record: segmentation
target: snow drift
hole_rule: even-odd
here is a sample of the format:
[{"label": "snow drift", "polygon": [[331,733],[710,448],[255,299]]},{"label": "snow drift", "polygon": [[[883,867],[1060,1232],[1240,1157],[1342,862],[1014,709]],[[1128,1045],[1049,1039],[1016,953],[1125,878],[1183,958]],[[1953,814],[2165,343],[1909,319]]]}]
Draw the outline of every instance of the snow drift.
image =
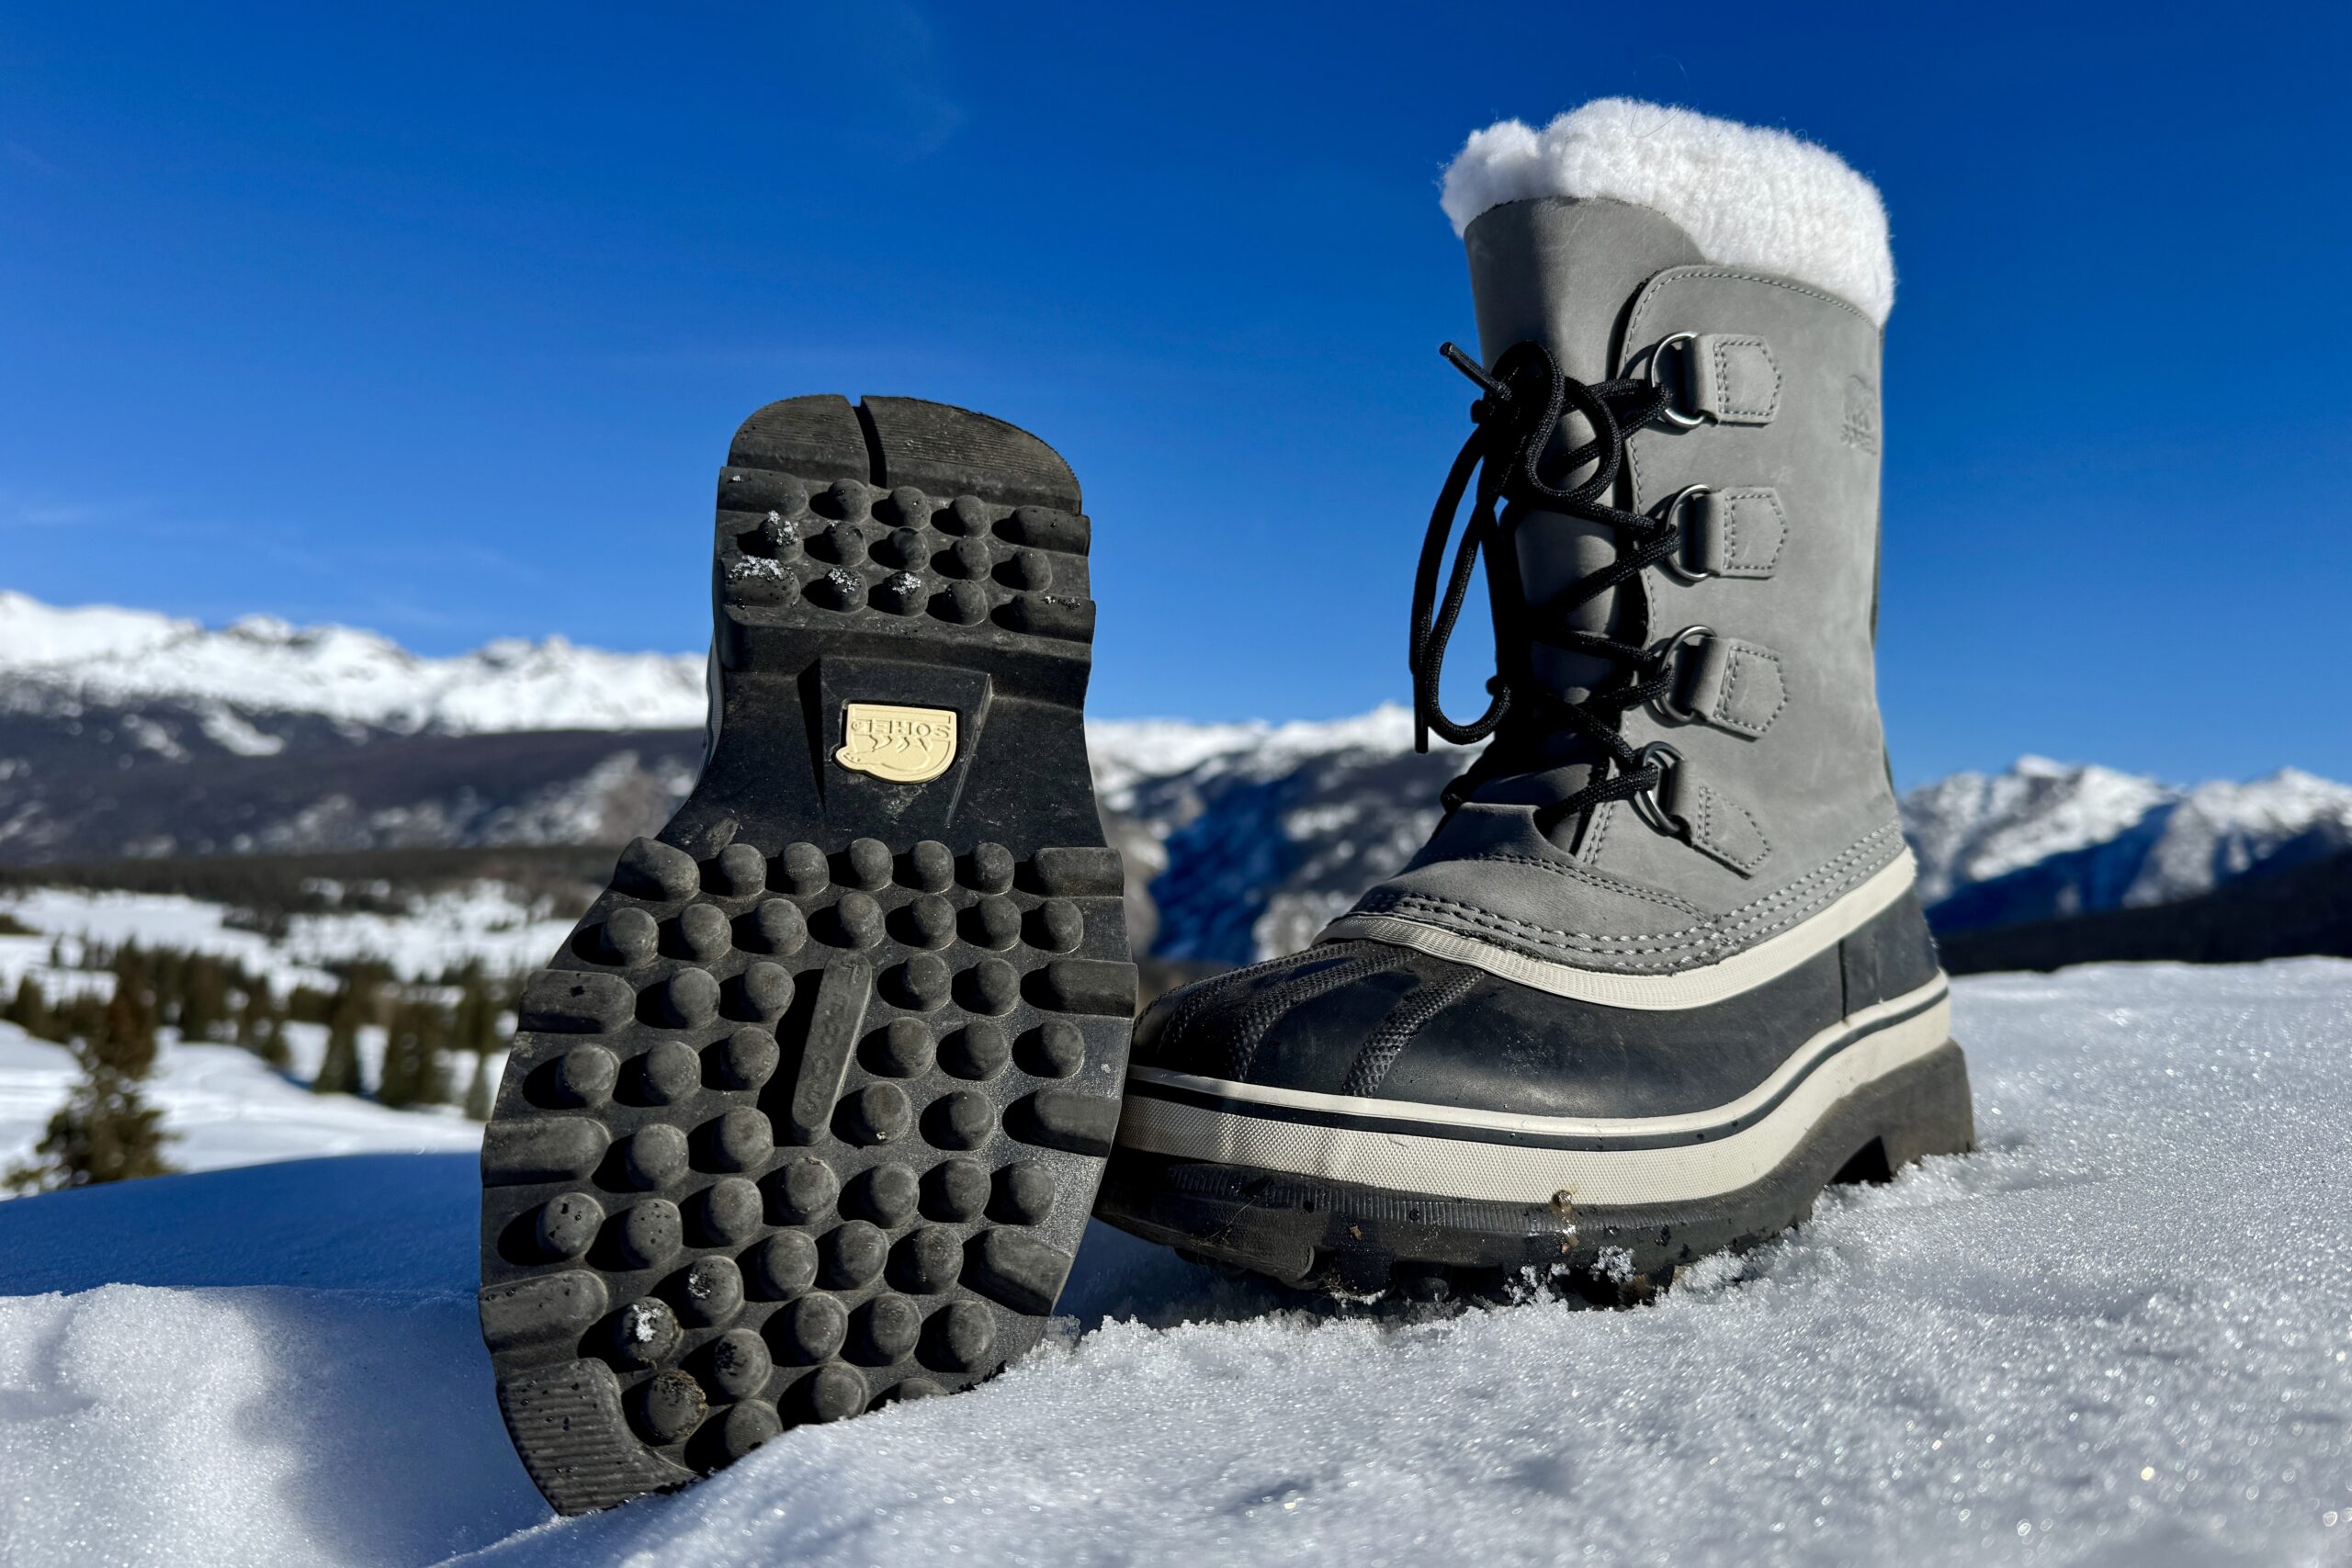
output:
[{"label": "snow drift", "polygon": [[550,1564],[1460,1562],[2319,1564],[2352,1551],[2352,1144],[2341,1109],[2342,1062],[2352,1046],[2352,963],[2308,959],[2228,971],[2156,966],[1960,982],[1957,1025],[1976,1069],[1983,1152],[1830,1196],[1811,1225],[1747,1258],[1702,1265],[1655,1306],[1609,1313],[1537,1304],[1441,1317],[1389,1309],[1317,1316],[1097,1226],[1064,1302],[1065,1335],[981,1391],[788,1435],[706,1485],[582,1520],[551,1521],[507,1452],[472,1327],[475,1177],[464,1156],[370,1156],[169,1179],[1,1206],[0,1352],[0,1561],[45,1563],[239,1562]]}]

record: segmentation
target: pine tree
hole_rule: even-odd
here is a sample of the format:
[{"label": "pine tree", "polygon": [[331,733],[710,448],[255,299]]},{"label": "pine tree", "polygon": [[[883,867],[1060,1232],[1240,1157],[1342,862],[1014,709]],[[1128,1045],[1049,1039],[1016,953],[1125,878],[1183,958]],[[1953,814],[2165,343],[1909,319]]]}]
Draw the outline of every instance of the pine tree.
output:
[{"label": "pine tree", "polygon": [[29,973],[20,976],[14,998],[6,1010],[5,1019],[36,1039],[54,1041],[59,1038],[55,1029],[55,1022],[45,992]]},{"label": "pine tree", "polygon": [[471,1056],[472,1064],[464,1101],[464,1113],[476,1121],[486,1121],[490,1115],[492,1088],[487,1059],[503,1045],[499,1026],[501,1010],[482,976],[479,964],[469,964],[462,976],[462,988],[452,1015],[452,1050]]},{"label": "pine tree", "polygon": [[114,996],[98,1014],[96,1029],[74,1038],[74,1052],[82,1073],[64,1104],[51,1117],[32,1162],[9,1170],[6,1184],[16,1190],[44,1191],[166,1173],[172,1168],[162,1156],[170,1135],[162,1129],[162,1111],[145,1103],[137,1088],[156,1057],[152,1001],[125,976],[120,977]]},{"label": "pine tree", "polygon": [[282,1073],[288,1071],[292,1066],[291,1052],[285,1036],[285,1019],[274,1013],[266,1019],[255,1052],[267,1066]]},{"label": "pine tree", "polygon": [[254,977],[245,985],[237,1011],[233,1043],[258,1054],[266,1037],[276,1008],[266,978]]},{"label": "pine tree", "polygon": [[446,1103],[449,1096],[448,1076],[442,1055],[448,1031],[448,1017],[440,1007],[431,1002],[409,1000],[396,1006],[389,1026],[385,1056],[378,1094],[379,1102],[394,1108]]},{"label": "pine tree", "polygon": [[291,988],[283,1010],[284,1015],[292,1021],[320,1024],[325,1024],[339,993],[322,993],[311,987],[297,985]]},{"label": "pine tree", "polygon": [[464,1114],[476,1122],[487,1122],[492,1109],[492,1082],[488,1066],[491,1053],[478,1052],[473,1055],[473,1066],[464,1101]]},{"label": "pine tree", "polygon": [[143,1078],[153,1066],[158,1011],[151,964],[134,942],[128,942],[115,953],[111,966],[116,978],[113,996],[106,1007],[107,1021],[96,1036],[114,1043],[111,1048],[120,1053],[119,1069],[133,1078]]},{"label": "pine tree", "polygon": [[422,1003],[417,1026],[417,1049],[420,1056],[417,1101],[425,1105],[447,1105],[450,1100],[452,1088],[446,1052],[451,1029],[450,1014],[436,1003]]},{"label": "pine tree", "polygon": [[452,1047],[458,1052],[479,1055],[496,1050],[502,1043],[498,1028],[500,1010],[482,979],[478,967],[469,967],[453,1016]]},{"label": "pine tree", "polygon": [[403,1000],[395,1005],[389,1019],[377,1096],[380,1103],[390,1108],[405,1108],[415,1103],[423,1072],[416,1023],[416,1004]]},{"label": "pine tree", "polygon": [[217,1038],[229,1019],[226,976],[220,961],[199,954],[187,960],[179,969],[178,1027],[183,1040],[206,1041]]},{"label": "pine tree", "polygon": [[112,996],[104,1007],[104,1021],[94,1036],[110,1055],[109,1066],[133,1080],[143,1079],[155,1064],[157,1011],[149,968],[136,947],[127,942],[115,960],[116,983]]},{"label": "pine tree", "polygon": [[88,991],[80,991],[71,997],[53,1012],[52,1037],[62,1041],[86,1040],[95,1037],[102,1025],[104,1008],[96,996]]},{"label": "pine tree", "polygon": [[161,947],[146,959],[145,979],[154,998],[157,1021],[180,1028],[183,1039],[191,1033],[181,1021],[187,973],[190,965],[187,955],[174,949]]},{"label": "pine tree", "polygon": [[346,978],[328,1008],[326,1048],[313,1088],[315,1092],[357,1094],[366,1092],[358,1054],[358,1033],[370,1010],[371,998],[363,981]]}]

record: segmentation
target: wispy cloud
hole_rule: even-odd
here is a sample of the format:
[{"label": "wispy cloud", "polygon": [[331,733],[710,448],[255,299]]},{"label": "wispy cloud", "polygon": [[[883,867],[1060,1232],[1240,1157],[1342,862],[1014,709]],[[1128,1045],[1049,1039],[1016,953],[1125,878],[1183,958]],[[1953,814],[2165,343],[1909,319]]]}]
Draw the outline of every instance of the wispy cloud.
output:
[{"label": "wispy cloud", "polygon": [[870,6],[865,11],[890,61],[870,79],[883,83],[883,96],[900,146],[909,156],[922,156],[941,149],[963,128],[968,118],[966,108],[949,93],[936,30],[928,17],[910,4]]},{"label": "wispy cloud", "polygon": [[716,371],[757,370],[864,378],[882,365],[902,371],[911,367],[932,370],[978,368],[980,362],[966,353],[942,350],[938,344],[874,341],[853,344],[717,341],[704,340],[580,355],[581,360],[616,367],[657,370]]},{"label": "wispy cloud", "polygon": [[49,177],[62,177],[63,171],[30,148],[12,139],[0,141],[0,152],[10,164]]},{"label": "wispy cloud", "polygon": [[144,501],[99,502],[85,502],[29,501],[0,494],[0,528],[66,530],[131,524],[152,516],[153,506]]},{"label": "wispy cloud", "polygon": [[814,52],[834,58],[840,69],[824,73],[802,86],[825,100],[820,107],[838,130],[870,150],[910,161],[936,152],[959,133],[970,116],[950,85],[952,73],[933,21],[921,8],[903,0],[879,0],[856,6],[796,12],[790,25],[801,45],[818,45]]}]

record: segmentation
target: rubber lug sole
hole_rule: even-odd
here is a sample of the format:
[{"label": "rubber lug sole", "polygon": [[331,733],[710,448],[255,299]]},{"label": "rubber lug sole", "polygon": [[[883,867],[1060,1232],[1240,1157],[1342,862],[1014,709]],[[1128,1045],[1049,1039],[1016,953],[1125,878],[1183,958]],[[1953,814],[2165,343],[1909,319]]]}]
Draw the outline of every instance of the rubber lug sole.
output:
[{"label": "rubber lug sole", "polygon": [[1495,1296],[1505,1287],[1554,1283],[1591,1299],[1632,1302],[1669,1282],[1678,1269],[1712,1253],[1750,1249],[1807,1219],[1821,1190],[1837,1180],[1880,1179],[1928,1155],[1966,1153],[1974,1144],[1965,1056],[1950,1042],[1835,1103],[1789,1156],[1764,1178],[1738,1190],[1687,1203],[1593,1207],[1486,1202],[1416,1194],[1235,1166],[1174,1159],[1122,1149],[1114,1158],[1097,1203],[1098,1215],[1123,1229],[1203,1259],[1242,1268],[1294,1287],[1349,1295]]},{"label": "rubber lug sole", "polygon": [[718,736],[696,788],[660,835],[623,851],[609,886],[524,995],[514,1049],[484,1139],[481,1316],[508,1427],[532,1479],[559,1511],[576,1514],[692,1481],[791,1427],[977,1383],[1035,1343],[1071,1265],[1115,1129],[1135,998],[1118,855],[1102,842],[1081,725],[1093,617],[1080,490],[1057,455],[1024,431],[966,411],[904,400],[808,397],[764,407],[740,429],[720,478],[714,561]]}]

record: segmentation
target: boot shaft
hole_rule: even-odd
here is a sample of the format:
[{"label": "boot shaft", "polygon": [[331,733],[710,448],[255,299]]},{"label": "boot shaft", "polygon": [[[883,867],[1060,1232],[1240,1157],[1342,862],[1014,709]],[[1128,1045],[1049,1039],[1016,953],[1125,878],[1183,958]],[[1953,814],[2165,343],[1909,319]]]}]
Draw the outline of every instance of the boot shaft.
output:
[{"label": "boot shaft", "polygon": [[[1646,281],[1668,268],[1703,260],[1695,245],[1675,223],[1646,209],[1614,200],[1534,197],[1491,209],[1473,221],[1464,235],[1484,360],[1491,369],[1518,343],[1540,342],[1569,377],[1590,384],[1615,375],[1625,305]],[[1505,517],[1526,600],[1539,604],[1613,560],[1620,544],[1613,529],[1577,517],[1516,508]],[[1579,698],[1611,671],[1607,663],[1569,650],[1540,645],[1526,651],[1534,677],[1551,689]],[[1623,637],[1637,596],[1612,591],[1577,608],[1569,620],[1579,630]],[[1550,444],[1555,457],[1589,439],[1593,432],[1582,418],[1571,412]]]},{"label": "boot shaft", "polygon": [[[1651,107],[1603,103],[1564,118],[1541,135],[1512,125],[1478,134],[1447,176],[1447,207],[1465,242],[1485,361],[1491,374],[1518,344],[1540,344],[1563,375],[1633,411],[1609,506],[1640,514],[1638,529],[1550,509],[1526,486],[1504,514],[1493,566],[1501,674],[1615,725],[1611,749],[1540,703],[1518,703],[1469,792],[1410,868],[1366,897],[1357,913],[1422,922],[1571,968],[1667,973],[1715,964],[1803,925],[1806,945],[1898,898],[1909,880],[1876,708],[1872,648],[1879,529],[1881,325],[1893,295],[1883,213],[1873,188],[1830,154],[1781,135]],[[1672,553],[1558,617],[1545,611],[1662,536],[1640,518],[1671,520]],[[1573,413],[1545,437],[1555,460],[1594,434]],[[1655,779],[1620,798],[1599,798],[1610,775]],[[1558,646],[1559,626],[1621,651]],[[1659,694],[1635,707],[1623,694],[1663,678]],[[1650,383],[1667,389],[1664,411],[1640,395]],[[1380,935],[1344,919],[1329,934]]]},{"label": "boot shaft", "polygon": [[[1651,647],[1694,626],[1669,658],[1674,694],[1625,717],[1627,739],[1672,746],[1683,763],[1662,805],[1689,824],[1691,844],[1745,877],[1776,858],[1815,861],[1846,848],[1857,825],[1892,813],[1871,668],[1878,547],[1879,326],[1866,309],[1786,273],[1797,267],[1874,297],[1878,268],[1853,260],[1883,246],[1875,196],[1827,155],[1781,136],[1660,111],[1651,122],[1600,105],[1581,112],[1600,123],[1581,143],[1555,127],[1533,171],[1505,177],[1650,197],[1534,194],[1485,208],[1463,229],[1484,358],[1491,368],[1520,342],[1543,344],[1565,375],[1589,384],[1628,376],[1661,381],[1672,393],[1668,416],[1632,434],[1615,502],[1652,516],[1669,507],[1685,540],[1676,559],[1576,609],[1570,626]],[[1525,602],[1539,605],[1613,561],[1623,541],[1605,524],[1517,506],[1504,519]],[[1619,804],[1585,827],[1585,854],[1643,879],[1672,872],[1680,846],[1628,829],[1632,807]],[[1539,643],[1521,654],[1535,680],[1575,701],[1613,672],[1606,660]],[[1708,253],[1679,217],[1709,232],[1720,251],[1770,255],[1777,270]],[[1550,444],[1558,455],[1593,434],[1572,412]],[[1747,199],[1779,205],[1744,224],[1724,209]]]}]

